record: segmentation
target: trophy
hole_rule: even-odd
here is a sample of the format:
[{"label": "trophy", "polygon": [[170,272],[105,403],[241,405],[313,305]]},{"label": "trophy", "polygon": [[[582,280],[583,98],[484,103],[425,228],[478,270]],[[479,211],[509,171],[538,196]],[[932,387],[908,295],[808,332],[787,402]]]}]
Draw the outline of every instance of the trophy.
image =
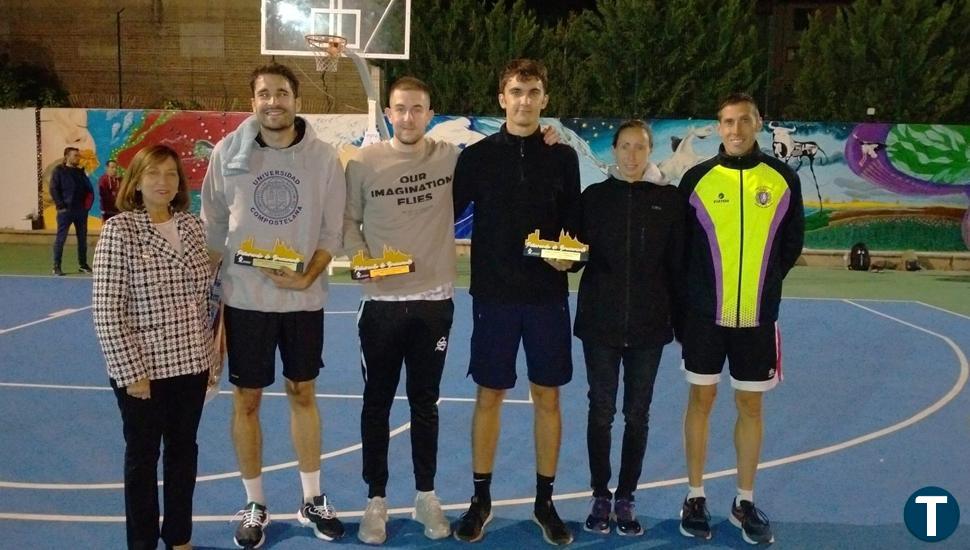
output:
[{"label": "trophy", "polygon": [[254,237],[250,237],[243,241],[239,249],[234,255],[234,264],[273,269],[288,269],[295,272],[302,272],[305,266],[303,256],[287,245],[284,241],[277,238],[272,250],[261,249],[256,246]]},{"label": "trophy", "polygon": [[409,273],[416,271],[412,256],[403,252],[390,247],[384,244],[381,258],[369,258],[365,256],[364,250],[360,250],[351,258],[351,279],[358,280]]},{"label": "trophy", "polygon": [[589,246],[575,239],[562,229],[558,241],[545,240],[540,238],[540,230],[536,229],[533,233],[529,234],[525,240],[523,255],[547,259],[577,261],[588,261]]}]

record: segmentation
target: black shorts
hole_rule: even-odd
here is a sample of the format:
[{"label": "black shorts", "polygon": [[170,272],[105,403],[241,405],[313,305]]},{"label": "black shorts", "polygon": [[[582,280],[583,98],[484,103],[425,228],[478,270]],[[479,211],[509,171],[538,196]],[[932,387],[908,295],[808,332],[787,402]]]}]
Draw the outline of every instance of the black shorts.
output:
[{"label": "black shorts", "polygon": [[293,382],[301,382],[315,379],[323,366],[324,310],[277,313],[246,310],[225,306],[224,312],[227,348],[229,379],[234,385],[245,388],[263,388],[273,384],[275,377],[276,351],[278,346],[282,361],[284,377]]},{"label": "black shorts", "polygon": [[478,385],[493,389],[508,389],[514,387],[516,382],[516,361],[520,340],[525,350],[529,381],[540,386],[556,387],[568,383],[572,376],[571,336],[569,307],[566,299],[559,303],[539,305],[520,305],[485,303],[473,299],[473,332],[468,373]]},{"label": "black shorts", "polygon": [[781,339],[776,322],[752,328],[728,328],[717,325],[711,320],[689,315],[685,320],[682,342],[685,375],[688,382],[698,385],[713,385],[719,382],[725,359],[728,360],[732,387],[739,390],[763,392],[772,389],[781,379]]}]

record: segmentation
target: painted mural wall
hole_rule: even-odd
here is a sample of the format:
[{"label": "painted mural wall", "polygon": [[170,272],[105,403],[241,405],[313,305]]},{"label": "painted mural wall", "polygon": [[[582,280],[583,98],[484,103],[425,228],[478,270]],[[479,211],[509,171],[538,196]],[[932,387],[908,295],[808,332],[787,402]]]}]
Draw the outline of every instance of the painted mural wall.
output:
[{"label": "painted mural wall", "polygon": [[[895,124],[846,124],[768,121],[758,139],[761,150],[788,162],[801,178],[807,219],[806,248],[844,250],[860,240],[877,250],[964,251],[970,247],[970,126]],[[247,117],[249,113],[126,110],[44,109],[41,114],[41,132],[43,172],[42,197],[46,227],[53,227],[54,215],[47,188],[52,167],[60,162],[64,146],[73,145],[82,150],[82,163],[94,183],[101,176],[107,159],[116,158],[124,168],[138,149],[152,143],[163,142],[179,151],[189,177],[196,211],[199,191],[213,146]],[[715,121],[707,120],[653,120],[654,144],[652,158],[674,185],[689,167],[716,154],[719,143]],[[579,155],[583,187],[602,180],[613,161],[611,146],[613,134],[621,119],[543,119],[543,124],[556,126],[563,141],[573,147]],[[321,138],[336,147],[345,163],[362,141],[366,126],[366,115],[304,115]],[[428,133],[433,138],[467,146],[500,129],[502,118],[436,116]],[[470,212],[457,218],[456,236],[470,236]],[[101,205],[94,202],[91,227],[99,227]]]}]

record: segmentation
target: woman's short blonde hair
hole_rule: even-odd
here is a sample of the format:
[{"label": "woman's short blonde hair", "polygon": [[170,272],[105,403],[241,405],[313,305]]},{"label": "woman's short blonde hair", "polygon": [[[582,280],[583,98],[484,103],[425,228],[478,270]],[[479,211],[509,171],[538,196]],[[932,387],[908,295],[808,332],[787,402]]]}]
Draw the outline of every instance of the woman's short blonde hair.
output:
[{"label": "woman's short blonde hair", "polygon": [[116,201],[116,208],[120,211],[143,210],[144,206],[141,191],[137,189],[144,173],[149,167],[158,165],[168,158],[173,159],[176,163],[179,179],[178,191],[170,203],[172,211],[188,211],[190,204],[190,199],[188,189],[188,182],[181,164],[178,153],[168,146],[159,144],[142,149],[134,156],[125,173]]}]

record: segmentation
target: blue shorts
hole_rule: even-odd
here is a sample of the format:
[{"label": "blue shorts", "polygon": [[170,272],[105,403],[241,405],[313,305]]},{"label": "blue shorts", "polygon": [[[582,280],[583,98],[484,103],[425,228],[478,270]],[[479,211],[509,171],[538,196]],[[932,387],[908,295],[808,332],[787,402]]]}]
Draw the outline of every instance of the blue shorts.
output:
[{"label": "blue shorts", "polygon": [[516,362],[520,339],[524,345],[529,381],[537,385],[551,387],[557,387],[568,383],[572,376],[572,366],[570,316],[568,301],[552,304],[532,305],[484,303],[473,299],[473,331],[468,373],[478,385],[492,389],[508,389],[514,387],[516,382]]}]

